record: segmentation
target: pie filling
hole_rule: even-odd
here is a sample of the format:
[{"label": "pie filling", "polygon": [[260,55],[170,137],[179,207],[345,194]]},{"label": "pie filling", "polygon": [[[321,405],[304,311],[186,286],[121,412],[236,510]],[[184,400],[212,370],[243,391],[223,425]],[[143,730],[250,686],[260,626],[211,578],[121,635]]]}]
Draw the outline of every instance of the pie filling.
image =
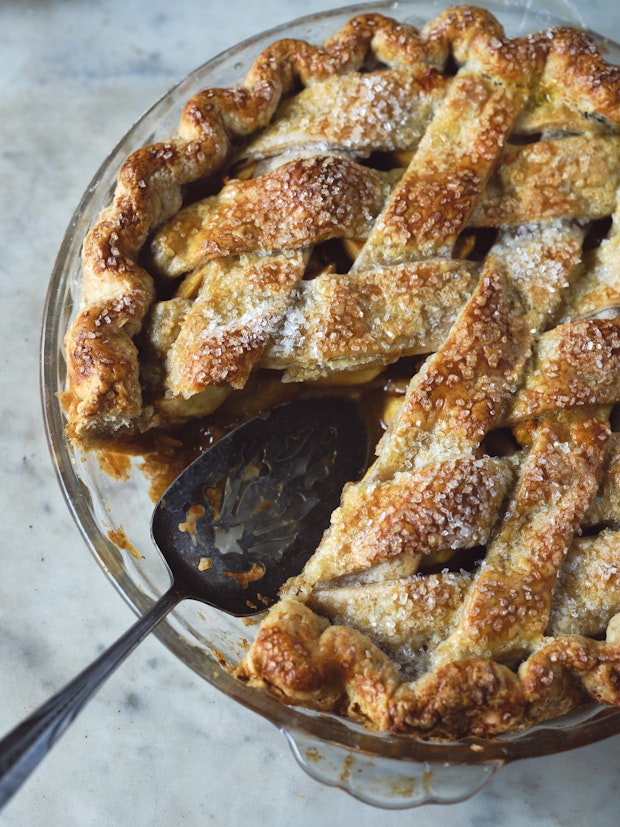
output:
[{"label": "pie filling", "polygon": [[266,612],[236,676],[286,702],[349,716],[371,727],[429,738],[489,737],[529,727],[590,702],[620,705],[620,210],[620,70],[605,62],[590,35],[564,26],[510,40],[491,13],[472,7],[454,7],[419,29],[377,14],[358,15],[320,46],[281,40],[258,56],[244,82],[234,89],[206,89],[187,102],[175,136],[131,154],[121,169],[115,196],[83,242],[83,305],[66,335],[68,382],[62,399],[71,439],[86,450],[141,450],[158,491],[199,451],[242,419],[290,396],[340,390],[360,397],[375,427],[376,455],[364,478],[347,485],[322,541],[300,575],[285,585],[279,602]]}]

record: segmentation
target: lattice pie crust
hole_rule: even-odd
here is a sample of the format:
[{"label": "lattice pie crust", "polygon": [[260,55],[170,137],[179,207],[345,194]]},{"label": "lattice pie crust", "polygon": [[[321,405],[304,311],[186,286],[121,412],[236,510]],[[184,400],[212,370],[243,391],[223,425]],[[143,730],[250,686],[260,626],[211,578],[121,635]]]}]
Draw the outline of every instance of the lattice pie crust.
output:
[{"label": "lattice pie crust", "polygon": [[367,382],[392,364],[416,365],[403,393],[389,405],[389,422],[365,479],[349,486],[316,553],[264,619],[237,676],[291,703],[352,716],[372,727],[430,737],[491,736],[532,725],[591,701],[620,704],[620,434],[614,432],[614,407],[620,400],[620,71],[605,62],[589,36],[559,27],[520,39],[507,39],[499,23],[486,11],[464,6],[448,10],[419,30],[376,14],[357,16],[319,48],[292,39],[277,42],[258,57],[241,87],[198,93],[184,108],[177,136],[132,154],[121,170],[115,197],[83,243],[83,307],[67,335],[68,388],[63,398],[71,437],[87,448],[209,414],[263,371],[276,372],[283,382]]}]

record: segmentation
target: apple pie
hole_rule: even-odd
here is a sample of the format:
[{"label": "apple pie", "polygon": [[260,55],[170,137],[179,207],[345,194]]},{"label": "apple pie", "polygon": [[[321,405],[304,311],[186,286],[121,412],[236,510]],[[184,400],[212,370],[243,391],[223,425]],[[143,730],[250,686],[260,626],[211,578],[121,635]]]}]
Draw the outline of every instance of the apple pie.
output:
[{"label": "apple pie", "polygon": [[526,728],[589,703],[620,704],[620,206],[620,70],[605,61],[598,40],[576,28],[558,27],[512,39],[489,12],[473,7],[449,8],[419,29],[378,14],[359,14],[321,45],[282,39],[259,55],[239,87],[203,90],[186,103],[176,135],[131,154],[120,171],[113,201],[102,213],[83,244],[83,303],[66,336],[68,380],[62,399],[71,438],[84,449],[98,449],[148,434],[170,434],[190,421],[208,421],[242,400],[250,407],[273,404],[284,394],[342,388],[363,398],[370,387],[382,426],[372,463],[362,479],[350,481],[317,550],[263,618],[236,676],[285,702],[346,716],[373,728],[429,738],[489,737]]}]

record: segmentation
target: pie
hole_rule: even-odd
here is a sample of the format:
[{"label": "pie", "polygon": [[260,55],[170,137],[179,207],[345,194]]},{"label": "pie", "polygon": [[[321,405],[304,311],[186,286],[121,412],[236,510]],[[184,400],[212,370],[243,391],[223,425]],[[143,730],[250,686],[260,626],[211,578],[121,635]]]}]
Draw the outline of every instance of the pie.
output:
[{"label": "pie", "polygon": [[348,485],[317,550],[262,618],[254,640],[235,675],[289,703],[346,716],[373,729],[430,738],[491,737],[529,727],[589,703],[620,704],[620,211],[620,70],[606,62],[595,39],[576,29],[561,26],[511,40],[491,13],[470,6],[448,9],[420,29],[377,14],[359,14],[321,46],[281,39],[259,55],[241,86],[203,91],[187,101],[176,136],[132,153],[120,171],[116,193],[83,243],[83,305],[66,335],[68,383],[62,398],[71,438],[87,450],[118,445],[142,435],[170,435],[189,422],[226,421],[226,411],[270,405],[286,394],[343,388],[365,400],[374,392],[384,424],[373,462],[363,478]]}]

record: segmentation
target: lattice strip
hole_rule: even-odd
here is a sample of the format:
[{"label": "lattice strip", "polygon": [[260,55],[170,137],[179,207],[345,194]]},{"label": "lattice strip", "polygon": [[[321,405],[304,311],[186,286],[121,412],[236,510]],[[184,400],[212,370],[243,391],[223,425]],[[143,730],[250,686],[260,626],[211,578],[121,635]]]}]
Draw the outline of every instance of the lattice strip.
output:
[{"label": "lattice strip", "polygon": [[343,506],[334,513],[329,531],[315,554],[306,566],[299,582],[306,589],[316,583],[359,571],[400,555],[426,555],[449,549],[469,548],[485,541],[495,521],[496,515],[513,479],[511,463],[498,459],[484,458],[479,460],[465,459],[447,461],[415,472],[399,472],[389,481],[353,486],[345,496]]},{"label": "lattice strip", "polygon": [[246,254],[238,259],[219,259],[208,264],[202,272],[202,285],[196,298],[181,325],[178,336],[167,354],[168,372],[167,384],[175,394],[191,396],[215,385],[229,384],[233,387],[243,387],[254,365],[259,359],[277,327],[305,270],[308,254],[293,251],[287,254],[258,256]]},{"label": "lattice strip", "polygon": [[294,97],[283,102],[273,123],[242,152],[243,158],[252,159],[270,157],[310,147],[340,149],[360,154],[376,151],[409,150],[416,146],[427,127],[436,106],[444,96],[448,79],[433,67],[422,64],[407,65],[407,72],[389,70],[364,74],[336,75],[311,84]]},{"label": "lattice strip", "polygon": [[322,155],[291,161],[256,179],[230,181],[218,195],[200,201],[184,209],[154,237],[151,246],[154,262],[159,272],[168,276],[179,275],[218,257],[260,250],[274,251],[304,248],[331,238],[356,237],[366,235],[391,190],[389,176],[335,155]]},{"label": "lattice strip", "polygon": [[261,364],[265,367],[284,371],[283,381],[302,381],[319,378],[344,368],[381,367],[404,355],[424,354],[435,351],[446,337],[461,308],[473,291],[479,275],[479,267],[472,262],[438,259],[353,274],[342,275],[327,273],[300,284],[298,296],[289,309],[267,348]]},{"label": "lattice strip", "polygon": [[507,146],[497,170],[490,180],[471,217],[470,226],[495,226],[570,217],[593,219],[610,215],[616,209],[616,195],[620,181],[620,138],[607,136],[579,135],[540,141],[523,146]]},{"label": "lattice strip", "polygon": [[568,297],[568,308],[563,317],[564,321],[596,315],[617,316],[620,305],[620,204],[613,210],[612,225],[608,234],[590,258],[590,265],[575,284]]},{"label": "lattice strip", "polygon": [[[498,154],[509,134],[528,94],[523,87],[507,87],[463,68],[451,85],[441,107],[436,113],[419,145],[410,165],[375,224],[363,250],[351,269],[357,271],[440,254],[450,255],[458,236],[467,224],[486,183],[494,168]],[[452,136],[449,145],[441,138],[449,131]]]}]

